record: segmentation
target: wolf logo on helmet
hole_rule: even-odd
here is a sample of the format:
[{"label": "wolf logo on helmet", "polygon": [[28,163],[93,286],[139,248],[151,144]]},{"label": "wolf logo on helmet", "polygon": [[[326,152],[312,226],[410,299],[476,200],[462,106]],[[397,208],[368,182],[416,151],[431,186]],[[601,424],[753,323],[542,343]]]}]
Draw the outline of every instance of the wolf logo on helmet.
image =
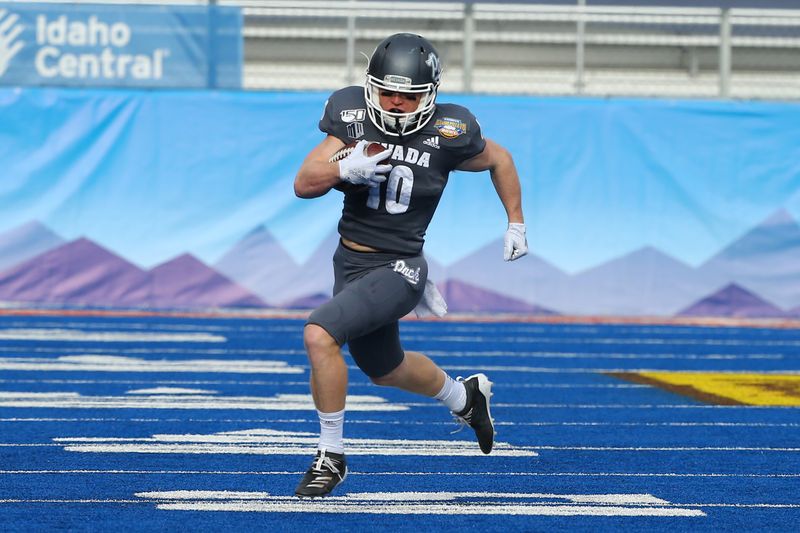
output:
[{"label": "wolf logo on helmet", "polygon": [[[370,59],[366,75],[365,94],[368,116],[375,126],[387,135],[401,136],[413,133],[423,128],[434,114],[435,102],[441,75],[441,65],[438,53],[431,43],[421,36],[407,33],[400,33],[388,37],[377,46]],[[379,96],[381,91],[388,91],[420,94],[420,99],[417,109],[408,113],[386,111],[380,106]]]},{"label": "wolf logo on helmet", "polygon": [[428,58],[425,63],[432,68],[432,77],[436,80],[437,84],[441,75],[441,69],[439,57],[435,53],[431,52],[428,56]]}]

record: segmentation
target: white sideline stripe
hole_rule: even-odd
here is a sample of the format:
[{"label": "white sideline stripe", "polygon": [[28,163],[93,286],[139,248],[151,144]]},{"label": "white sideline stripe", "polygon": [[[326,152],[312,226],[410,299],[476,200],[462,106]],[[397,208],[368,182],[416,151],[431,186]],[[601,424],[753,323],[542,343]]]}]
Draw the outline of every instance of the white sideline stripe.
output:
[{"label": "white sideline stripe", "polygon": [[[615,373],[626,372],[630,373],[663,372],[664,368],[651,368],[643,367],[639,368],[623,367],[607,368],[601,367],[587,367],[577,368],[514,366],[497,365],[493,366],[485,365],[480,366],[482,372],[517,372],[551,374],[584,374]],[[461,366],[442,364],[440,367],[448,371],[458,372],[460,371],[471,372],[475,372],[475,366]],[[797,369],[781,369],[779,370],[759,370],[759,374],[800,374]],[[751,370],[716,368],[713,372],[737,373],[741,374],[754,372]],[[350,369],[358,370],[358,366],[349,366]]]},{"label": "white sideline stripe", "polygon": [[[64,448],[69,451],[107,453],[111,452],[122,453],[166,453],[217,454],[222,453],[272,455],[300,455],[313,454],[317,442],[304,448],[284,448],[229,445],[221,444],[217,445],[209,444],[168,445],[154,444],[149,445],[121,444],[98,445],[94,444],[76,445],[68,445]],[[620,451],[649,452],[654,451],[667,452],[719,451],[741,452],[745,451],[772,452],[800,452],[800,448],[738,447],[602,447],[580,446],[535,446],[529,446],[527,450],[570,451]],[[374,447],[348,448],[348,455],[437,455],[460,456],[481,456],[481,452],[465,446],[471,442],[462,444],[462,448],[442,450],[420,446],[413,448],[394,448]],[[496,447],[500,443],[495,443],[492,456],[536,456],[536,452],[517,450],[503,450]]]},{"label": "white sideline stripe", "polygon": [[[287,356],[300,355],[306,356],[305,350],[299,349],[264,349],[242,348],[229,349],[219,348],[212,349],[208,348],[162,348],[114,348],[118,353],[127,354],[179,354],[216,355],[229,355],[233,354],[246,355],[283,355]],[[68,347],[26,346],[23,351],[34,353],[94,353],[101,354],[107,352],[108,348],[76,347]],[[4,346],[0,348],[0,352],[8,352],[17,353],[21,351],[20,347],[10,347]]]},{"label": "white sideline stripe", "polygon": [[679,508],[666,501],[647,494],[593,494],[587,495],[530,493],[532,494],[465,492],[461,493],[441,492],[355,493],[305,501],[285,496],[274,496],[261,492],[203,491],[136,492],[137,497],[152,499],[160,510],[217,510],[271,512],[363,513],[376,514],[428,514],[449,515],[453,514],[490,515],[555,515],[566,516],[585,515],[620,516],[706,516],[702,510]]},{"label": "white sideline stripe", "polygon": [[104,332],[67,329],[30,328],[22,328],[18,329],[0,329],[0,340],[22,340],[55,341],[102,342],[180,342],[219,343],[227,341],[226,337],[207,333],[167,333],[111,331]]},{"label": "white sideline stripe", "polygon": [[[310,443],[303,445],[283,443],[271,443],[262,445],[234,444],[205,444],[201,443],[179,444],[129,443],[109,444],[68,444],[64,446],[65,451],[91,453],[125,453],[186,454],[288,455],[314,455],[318,437]],[[377,445],[345,443],[348,455],[415,456],[483,457],[483,455],[473,442],[459,441],[448,441],[449,446],[429,444],[425,441],[405,441],[399,440],[391,444]],[[496,443],[492,453],[493,457],[534,457],[539,454],[529,448],[519,449],[503,443]]]},{"label": "white sideline stripe", "polygon": [[360,513],[368,514],[431,515],[533,515],[556,516],[621,516],[700,517],[707,515],[700,510],[656,507],[635,507],[572,505],[530,504],[526,505],[476,504],[459,505],[451,503],[443,504],[411,504],[367,506],[362,502],[345,503],[329,502],[263,501],[160,503],[156,507],[163,510],[259,512],[269,513],[274,512],[327,513],[345,514]]},{"label": "white sideline stripe", "polygon": [[[271,502],[253,501],[170,503],[158,503],[156,507],[162,510],[219,511],[269,512],[344,513],[391,514],[492,515],[529,515],[574,516],[586,515],[599,516],[625,516],[700,517],[707,515],[700,510],[665,507],[632,507],[577,505],[556,505],[544,504],[522,505],[455,505],[451,503],[440,505],[425,504],[419,505],[402,504],[395,507],[366,507],[363,502],[343,503],[332,501],[332,497],[307,501],[300,501],[296,498]],[[138,500],[116,499],[0,499],[0,504],[127,504],[136,503],[150,505],[150,501],[143,499]],[[744,507],[795,507],[779,505],[740,505]]]},{"label": "white sideline stripe", "polygon": [[[549,409],[711,409],[734,410],[761,410],[778,409],[790,411],[797,408],[793,406],[742,405],[718,405],[696,404],[539,404],[533,403],[527,404],[513,403],[492,403],[492,408],[497,407],[521,409],[530,409],[534,408]],[[430,407],[442,407],[436,404],[408,402],[396,404],[399,405],[419,408]]]},{"label": "white sideline stripe", "polygon": [[62,504],[117,504],[122,503],[126,504],[137,503],[148,503],[142,500],[112,499],[0,499],[0,504],[9,504],[30,503],[35,504],[42,503],[49,504],[53,503]]},{"label": "white sideline stripe", "polygon": [[[363,500],[355,500],[345,503],[336,497],[331,496],[321,499],[299,501],[294,497],[269,496],[278,505],[282,502],[293,503],[293,511],[309,512],[382,513],[382,509],[362,510]],[[50,503],[92,504],[141,503],[148,504],[152,502],[144,499],[0,499],[0,503],[8,504],[29,503]],[[703,507],[758,508],[800,508],[800,504],[788,503],[668,503],[669,506]],[[640,514],[645,516],[706,516],[699,509],[688,514],[668,514],[660,511],[683,511],[682,509],[669,507],[644,507],[620,508],[629,511],[659,511],[653,515],[647,512]],[[198,507],[181,507],[168,504],[158,504],[159,509],[211,510],[248,510],[273,511],[290,510],[283,506],[276,508],[211,508],[205,505]],[[487,511],[475,512],[466,512],[463,507],[449,503],[436,510],[445,511],[449,508],[455,508],[454,512],[433,512],[429,514],[517,514],[506,512],[491,512],[492,508],[502,509],[496,505],[490,506]],[[419,509],[409,510],[407,504],[399,504],[398,509],[386,510],[386,512],[394,514],[428,514],[424,507],[431,504],[426,502]],[[561,513],[538,512],[536,508],[567,508],[562,505],[535,504],[524,507],[534,511],[518,513],[521,514],[559,514]],[[574,509],[608,510],[613,511],[619,508],[608,506],[574,506]],[[336,510],[322,510],[314,508],[314,502]],[[641,513],[633,512],[624,516],[637,516]],[[467,509],[479,509],[470,504]],[[201,501],[196,504],[211,503]],[[601,512],[592,514],[611,514]],[[352,503],[357,505],[346,505]],[[575,514],[586,514],[579,512]]]},{"label": "white sideline stripe", "polygon": [[[535,493],[458,492],[439,492],[357,492],[349,493],[344,496],[336,496],[325,498],[329,501],[350,502],[354,501],[373,502],[416,502],[439,501],[457,501],[462,498],[496,498],[519,499],[550,499],[567,500],[573,503],[587,503],[617,505],[663,505],[671,503],[648,494],[569,494]],[[144,498],[175,500],[256,500],[266,498],[278,500],[294,500],[294,498],[285,496],[273,496],[266,492],[215,491],[193,490],[178,490],[162,492],[141,492],[134,495]]]},{"label": "white sideline stripe", "polygon": [[[800,347],[800,340],[776,340],[768,341],[756,339],[741,340],[700,338],[690,339],[641,337],[572,338],[566,343],[563,337],[525,336],[439,335],[403,335],[405,341],[443,342],[497,345],[497,343],[540,345],[544,344],[561,345],[567,344],[590,345],[699,346]],[[115,342],[225,342],[225,337],[204,332],[200,333],[172,333],[116,331],[97,331],[93,325],[86,325],[90,330],[54,328],[20,328],[0,330],[0,340],[44,340],[73,341]],[[299,326],[294,335],[299,340],[302,334]],[[226,330],[235,333],[243,330]]]},{"label": "white sideline stripe", "polygon": [[[262,373],[304,373],[309,366],[305,364],[290,366],[285,361],[217,360],[170,361],[164,360],[154,361],[122,356],[99,355],[86,355],[91,350],[78,350],[84,355],[64,356],[55,359],[29,358],[0,358],[0,370],[55,371],[138,372],[172,372]],[[486,372],[499,372],[553,374],[590,374],[622,372],[655,372],[664,370],[657,368],[645,368],[617,367],[613,368],[593,367],[572,368],[531,366],[482,365],[481,369]],[[452,372],[474,372],[475,366],[442,365],[442,369]],[[762,374],[800,374],[797,369],[761,370]],[[740,373],[747,373],[749,370],[718,368],[715,372]],[[245,354],[245,351],[235,350],[225,353],[232,354]],[[350,370],[360,371],[356,365],[347,365]],[[186,353],[198,354],[197,350]],[[163,355],[164,351],[157,351]]]},{"label": "white sideline stripe", "polygon": [[[316,449],[316,444],[300,448],[292,447],[266,446],[218,445],[190,444],[185,445],[149,444],[145,445],[131,444],[113,444],[103,445],[87,444],[85,445],[68,445],[64,447],[65,451],[88,453],[133,453],[140,454],[144,453],[161,454],[227,454],[250,455],[312,455]],[[479,457],[483,455],[478,449],[474,449],[474,442],[472,447],[451,448],[447,449],[426,448],[418,445],[414,447],[376,447],[372,448],[364,446],[358,449],[348,448],[348,455],[416,456]],[[496,457],[531,457],[539,454],[529,450],[511,450],[494,449],[492,455]]]},{"label": "white sideline stripe", "polygon": [[[737,423],[715,422],[664,422],[652,423],[630,422],[495,422],[495,426],[548,426],[571,427],[685,427],[689,428],[698,427],[748,427],[757,428],[774,427],[791,428],[800,427],[799,423]],[[364,421],[354,420],[349,422],[359,423]]]},{"label": "white sideline stripe", "polygon": [[553,358],[558,359],[605,359],[658,360],[662,359],[671,360],[781,360],[785,358],[785,354],[692,354],[674,353],[652,354],[620,353],[559,352],[555,350],[546,352],[526,351],[522,352],[508,351],[448,351],[426,350],[426,355],[440,358],[453,357],[458,358],[463,357],[541,359]]},{"label": "white sideline stripe", "polygon": [[[0,392],[0,407],[19,407],[117,409],[121,408],[140,409],[199,409],[208,410],[231,409],[256,410],[314,410],[314,404],[310,394],[278,394],[272,397],[195,395],[179,394],[170,395],[166,394],[122,396],[86,396],[72,392],[55,392],[49,393],[27,392]],[[348,410],[357,411],[406,411],[409,407],[388,403],[384,398],[368,395],[350,395],[348,399]]]},{"label": "white sideline stripe", "polygon": [[520,344],[554,344],[558,345],[571,344],[594,345],[647,345],[713,346],[786,347],[795,347],[800,346],[800,340],[765,340],[753,339],[743,340],[699,338],[695,339],[662,338],[644,337],[639,338],[627,337],[605,337],[571,338],[566,342],[563,336],[555,337],[527,336],[491,336],[469,335],[465,336],[457,335],[403,335],[404,341],[445,342],[487,343],[495,345],[499,343]]},{"label": "white sideline stripe", "polygon": [[[313,403],[309,394],[279,394],[273,397],[196,395],[179,394],[169,395],[161,394],[133,396],[86,396],[73,392],[0,392],[0,407],[90,408],[210,409],[285,410],[313,410]],[[548,404],[526,403],[495,403],[494,407],[521,409],[539,408],[544,409],[730,409],[741,410],[794,409],[790,407],[747,405],[666,404]],[[406,410],[412,407],[442,409],[437,402],[422,402],[388,403],[380,397],[352,395],[348,397],[348,410],[357,411],[397,411]]]},{"label": "white sideline stripe", "polygon": [[[79,329],[86,328],[96,330],[131,330],[150,331],[154,329],[177,331],[246,331],[247,327],[239,328],[223,325],[218,321],[213,324],[207,321],[200,325],[186,322],[178,323],[164,321],[156,323],[132,322],[122,322],[115,320],[110,323],[97,321],[61,320],[53,321],[36,321],[36,325],[40,328],[58,328]],[[27,328],[31,326],[31,320],[19,320],[4,323],[7,326],[13,328]]]},{"label": "white sideline stripe", "polygon": [[[213,453],[230,454],[287,455],[314,455],[319,439],[317,432],[304,432],[284,431],[262,428],[251,429],[210,434],[157,434],[147,438],[111,437],[72,437],[54,438],[53,442],[65,444],[66,451],[105,453],[159,453],[204,454]],[[445,456],[481,456],[480,451],[472,441],[401,439],[356,439],[346,438],[343,443],[349,455],[396,455]],[[501,442],[495,442],[493,453],[498,456],[513,457],[532,457],[538,455],[528,446],[514,446]]]},{"label": "white sideline stripe", "polygon": [[[21,383],[32,384],[37,383],[60,384],[130,384],[167,385],[248,385],[271,386],[301,386],[308,387],[308,381],[271,381],[249,380],[123,380],[107,379],[103,380],[93,379],[0,379],[0,383]],[[524,388],[595,389],[644,389],[651,387],[647,385],[627,383],[588,383],[584,384],[560,383],[495,383],[492,388],[506,388],[513,389]],[[364,387],[373,388],[374,384],[369,382],[349,381],[348,387]]]},{"label": "white sideline stripe", "polygon": [[613,446],[560,446],[538,445],[532,445],[531,448],[538,450],[551,450],[598,451],[704,451],[755,451],[786,452],[800,452],[800,448],[764,447],[721,447],[707,446],[667,447],[640,447],[632,446],[628,447],[622,446],[617,447]]},{"label": "white sideline stripe", "polygon": [[[465,507],[458,506],[451,511],[446,510],[451,506],[440,506],[429,511],[425,505],[413,508],[404,505],[402,509],[385,511],[389,514],[514,514],[563,516],[586,515],[619,516],[707,516],[702,511],[662,508],[620,508],[609,506],[553,506],[540,504],[524,508],[527,512],[513,512],[514,506],[509,506],[510,510],[496,506],[486,508],[473,506]],[[285,504],[277,503],[272,505],[220,504],[198,502],[197,504],[158,504],[157,508],[164,510],[231,511],[290,512],[366,513],[373,514],[382,514],[383,510],[367,510],[346,505],[326,505],[326,509],[311,508],[322,504],[314,504],[305,502]],[[0,504],[134,504],[151,504],[146,500],[102,499],[0,499]],[[688,506],[767,508],[796,508],[796,505],[737,504],[701,505],[688,504]]]},{"label": "white sideline stripe", "polygon": [[[546,333],[598,333],[607,330],[623,331],[627,333],[635,331],[650,336],[667,333],[672,337],[685,336],[697,336],[698,332],[708,332],[721,331],[724,336],[731,330],[742,329],[748,331],[754,329],[749,327],[731,327],[725,324],[697,324],[655,323],[590,323],[591,318],[587,316],[587,321],[581,322],[568,322],[551,324],[538,322],[498,322],[478,321],[474,322],[436,321],[432,326],[446,331],[461,332]],[[431,331],[432,327],[420,322],[402,322],[404,330],[422,332]],[[765,325],[762,329],[775,329]]]},{"label": "white sideline stripe", "polygon": [[[800,423],[695,422],[567,422],[501,422],[495,421],[495,426],[576,427],[729,427],[756,428],[800,428]],[[204,419],[187,418],[110,418],[0,418],[0,423],[5,422],[140,422],[144,423],[175,422],[224,422],[263,423],[263,419],[202,418]],[[389,420],[348,419],[347,424],[401,425],[448,426],[454,425],[452,421],[411,421]],[[299,423],[318,424],[318,419],[271,419],[270,423]]]},{"label": "white sideline stripe", "polygon": [[[491,471],[475,472],[369,472],[348,471],[347,476],[458,476],[472,476],[481,477],[485,476],[508,477],[656,477],[679,478],[765,478],[769,479],[794,478],[800,478],[799,473],[781,474],[716,473],[665,473],[575,472],[553,472],[549,473],[535,472],[497,472]],[[193,470],[81,470],[0,470],[0,475],[31,475],[90,474],[171,475],[256,475],[260,476],[283,475],[303,475],[305,471],[215,471]]]},{"label": "white sideline stripe", "polygon": [[[534,358],[541,356],[559,358],[581,358],[643,359],[738,360],[756,359],[778,360],[786,358],[786,354],[765,354],[761,353],[743,354],[711,354],[666,352],[662,354],[643,354],[620,352],[599,355],[591,352],[561,352],[554,345],[554,349],[546,351],[499,351],[493,350],[481,351],[477,350],[463,351],[427,350],[425,354],[437,357],[489,357]],[[207,355],[269,355],[306,357],[306,351],[302,349],[263,349],[247,348],[225,349],[198,348],[194,349],[176,348],[117,348],[118,352],[124,354],[184,354]],[[103,353],[108,350],[102,348],[78,347],[74,348],[64,347],[30,346],[25,348],[25,352],[40,353]],[[20,353],[19,347],[0,347],[0,352]]]},{"label": "white sideline stripe", "polygon": [[583,384],[577,383],[501,383],[493,383],[493,388],[511,389],[526,388],[539,388],[548,389],[552,388],[565,389],[643,389],[650,388],[649,385],[626,383],[587,383]]},{"label": "white sideline stripe", "polygon": [[[66,445],[65,449],[73,451],[136,453],[234,453],[291,455],[314,453],[317,438],[305,448],[282,448],[277,452],[267,447],[248,447],[220,444],[175,445],[145,444],[140,446],[120,444],[98,445],[91,444],[81,445]],[[711,447],[695,446],[679,447],[567,446],[537,445],[525,445],[523,453],[518,453],[523,450],[511,449],[512,456],[532,456],[537,451],[545,450],[550,451],[650,452],[654,451],[663,452],[727,451],[734,452],[800,452],[800,448],[766,447]],[[402,449],[385,448],[377,446],[373,448],[364,446],[359,449],[348,450],[348,454],[405,455],[418,455],[408,448]],[[0,447],[55,447],[64,445],[56,443],[0,443]],[[462,449],[453,451],[455,455],[483,455],[472,451]],[[474,445],[472,441],[443,441],[451,444]],[[502,454],[503,450],[493,449],[493,456]],[[405,441],[399,440],[395,442],[427,442],[425,441]],[[430,454],[433,450],[425,448],[425,454]],[[348,438],[344,444],[348,446]],[[496,447],[503,443],[495,443]],[[65,442],[66,438],[59,441]]]},{"label": "white sideline stripe", "polygon": [[[51,474],[55,475],[66,474],[113,474],[118,475],[122,474],[139,475],[144,475],[148,474],[157,475],[264,475],[300,475],[305,473],[305,471],[210,471],[188,470],[78,470],[0,470],[0,475],[47,475]],[[366,474],[355,473],[348,471],[347,475],[372,475]]]},{"label": "white sideline stripe", "polygon": [[[41,383],[52,384],[114,384],[137,385],[225,385],[268,386],[309,386],[308,381],[272,381],[250,380],[147,380],[87,379],[0,379],[0,383],[14,383],[37,384]],[[348,387],[375,387],[370,383],[350,382]],[[631,385],[636,388],[646,388],[648,385]],[[619,388],[626,388],[624,385]]]},{"label": "white sideline stripe", "polygon": [[740,503],[703,503],[699,504],[679,504],[682,505],[696,507],[707,507],[730,508],[800,508],[800,504],[794,504],[776,503],[774,504],[766,503],[748,504]]},{"label": "white sideline stripe", "polygon": [[178,395],[182,394],[193,395],[200,395],[217,394],[218,391],[203,389],[193,389],[169,387],[155,387],[155,388],[131,390],[125,392],[125,394],[138,395],[155,395],[164,394],[169,395],[173,394]]},{"label": "white sideline stripe", "polygon": [[16,357],[0,358],[0,370],[102,372],[139,372],[244,373],[299,374],[306,372],[303,366],[291,366],[282,361],[236,360],[225,360],[199,359],[174,361],[168,360],[148,360],[123,356],[105,355],[72,355],[51,359]]}]

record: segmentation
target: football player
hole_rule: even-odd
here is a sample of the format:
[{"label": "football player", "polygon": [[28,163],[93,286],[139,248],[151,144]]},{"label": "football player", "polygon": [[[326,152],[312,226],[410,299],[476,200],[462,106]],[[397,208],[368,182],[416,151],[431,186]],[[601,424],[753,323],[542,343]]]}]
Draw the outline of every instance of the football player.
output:
[{"label": "football player", "polygon": [[[509,151],[483,136],[476,118],[463,106],[435,102],[441,74],[440,56],[430,42],[417,34],[399,33],[386,38],[375,49],[369,61],[365,86],[350,86],[331,94],[318,127],[327,137],[307,155],[294,181],[295,194],[302,198],[320,197],[335,187],[345,192],[338,230],[342,239],[334,255],[334,297],[311,314],[304,328],[304,342],[311,368],[310,386],[322,429],[315,459],[295,490],[298,496],[325,496],[346,477],[347,465],[342,441],[348,373],[340,348],[346,343],[356,364],[375,384],[394,387],[440,400],[453,414],[475,431],[481,451],[487,455],[492,449],[495,431],[490,411],[491,383],[484,373],[454,380],[425,355],[401,348],[398,320],[416,308],[443,315],[446,307],[434,284],[427,281],[427,265],[422,252],[424,236],[452,170],[488,171],[508,217],[503,254],[506,261],[515,260],[528,253],[518,174]],[[352,142],[357,142],[346,157],[335,159],[333,155]],[[374,141],[387,148],[371,156],[365,148]]]}]

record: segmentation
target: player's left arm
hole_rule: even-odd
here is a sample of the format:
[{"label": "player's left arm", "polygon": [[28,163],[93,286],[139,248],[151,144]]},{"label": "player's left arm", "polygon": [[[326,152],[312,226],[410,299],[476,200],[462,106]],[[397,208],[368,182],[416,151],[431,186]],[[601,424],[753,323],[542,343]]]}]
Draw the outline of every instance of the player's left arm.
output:
[{"label": "player's left arm", "polygon": [[521,188],[518,173],[512,157],[508,150],[490,139],[486,139],[486,145],[482,152],[459,165],[458,170],[478,172],[489,170],[494,187],[506,211],[508,219],[508,227],[504,241],[504,257],[506,261],[513,260],[523,256],[527,253],[526,231],[521,202]]}]

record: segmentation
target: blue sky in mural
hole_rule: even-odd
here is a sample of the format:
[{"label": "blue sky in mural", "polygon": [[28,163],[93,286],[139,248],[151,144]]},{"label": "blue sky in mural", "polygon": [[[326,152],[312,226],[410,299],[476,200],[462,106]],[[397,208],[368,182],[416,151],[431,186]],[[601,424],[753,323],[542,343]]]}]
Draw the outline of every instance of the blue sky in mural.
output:
[{"label": "blue sky in mural", "polygon": [[[150,267],[187,251],[212,264],[249,230],[263,223],[298,261],[304,261],[335,227],[341,204],[337,192],[317,200],[298,200],[291,191],[294,174],[309,148],[323,137],[316,127],[326,93],[155,92],[0,89],[0,232],[37,219],[65,238],[88,237],[141,266]],[[480,121],[486,134],[512,150],[521,175],[531,251],[567,271],[576,272],[645,246],[653,246],[689,264],[697,265],[781,207],[800,219],[800,106],[793,104],[698,101],[571,99],[442,95],[439,99],[468,105]],[[506,219],[487,174],[454,173],[429,233],[427,252],[447,265],[503,235]]]}]

